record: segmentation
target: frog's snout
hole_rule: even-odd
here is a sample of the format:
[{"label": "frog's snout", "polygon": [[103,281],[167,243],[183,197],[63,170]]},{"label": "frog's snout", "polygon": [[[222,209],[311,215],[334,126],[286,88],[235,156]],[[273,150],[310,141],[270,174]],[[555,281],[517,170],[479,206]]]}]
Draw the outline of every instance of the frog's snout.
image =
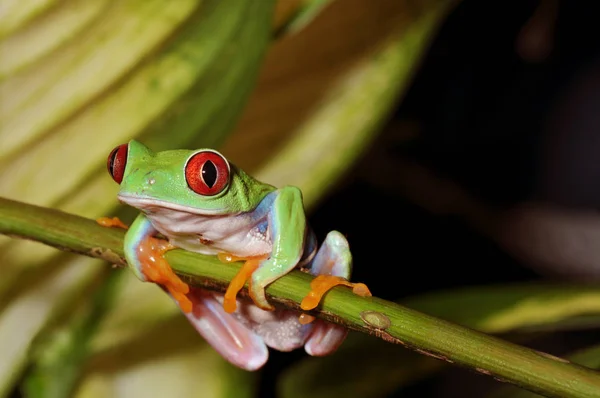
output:
[{"label": "frog's snout", "polygon": [[151,199],[149,198],[159,199],[169,195],[169,189],[172,185],[173,178],[169,172],[164,170],[158,169],[150,170],[142,168],[131,169],[129,174],[125,176],[121,184],[119,194],[126,198],[142,198]]}]

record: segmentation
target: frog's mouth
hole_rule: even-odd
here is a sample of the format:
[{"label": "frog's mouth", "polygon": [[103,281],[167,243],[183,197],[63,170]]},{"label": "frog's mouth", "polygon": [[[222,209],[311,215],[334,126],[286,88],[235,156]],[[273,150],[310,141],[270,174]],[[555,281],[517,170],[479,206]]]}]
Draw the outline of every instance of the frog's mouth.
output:
[{"label": "frog's mouth", "polygon": [[200,209],[168,201],[159,200],[154,198],[134,196],[125,194],[118,194],[117,197],[120,202],[136,208],[148,214],[155,214],[165,210],[206,216],[215,215],[220,215],[229,214],[225,208],[207,209]]}]

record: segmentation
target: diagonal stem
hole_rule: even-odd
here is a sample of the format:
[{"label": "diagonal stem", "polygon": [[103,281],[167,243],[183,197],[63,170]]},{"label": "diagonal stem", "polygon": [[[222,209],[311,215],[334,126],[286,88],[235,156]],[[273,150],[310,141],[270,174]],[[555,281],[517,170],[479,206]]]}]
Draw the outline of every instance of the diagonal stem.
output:
[{"label": "diagonal stem", "polygon": [[[337,287],[328,293],[320,309],[311,314],[345,326],[351,329],[377,336],[391,343],[400,344],[419,352],[442,360],[469,368],[475,371],[549,397],[600,397],[600,373],[556,357],[521,346],[418,312],[392,302],[375,297],[361,297],[353,294],[349,288]],[[123,265],[123,242],[124,230],[100,227],[95,221],[59,211],[0,198],[0,233],[14,237],[33,240],[67,251],[104,259],[112,263]],[[188,283],[223,292],[240,268],[240,263],[222,263],[216,257],[206,256],[177,249],[165,254],[176,272]],[[267,289],[268,298],[275,304],[300,311],[300,301],[309,292],[312,276],[298,271],[294,271],[270,285]],[[240,295],[247,296],[245,288]]]}]

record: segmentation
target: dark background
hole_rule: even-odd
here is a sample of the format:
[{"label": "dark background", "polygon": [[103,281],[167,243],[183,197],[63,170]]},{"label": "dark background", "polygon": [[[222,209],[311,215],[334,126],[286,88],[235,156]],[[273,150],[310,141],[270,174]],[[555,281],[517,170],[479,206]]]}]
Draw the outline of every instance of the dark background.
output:
[{"label": "dark background", "polygon": [[[366,282],[376,295],[388,299],[397,299],[442,288],[531,280],[546,277],[512,256],[455,215],[442,216],[431,213],[393,190],[395,169],[377,169],[393,163],[394,158],[415,162],[441,177],[451,180],[482,202],[500,208],[508,208],[523,201],[538,200],[573,208],[596,209],[600,203],[600,163],[597,156],[600,151],[600,45],[597,16],[589,7],[591,2],[559,1],[555,22],[549,21],[545,36],[531,45],[520,34],[540,4],[536,1],[483,1],[467,0],[460,3],[439,31],[410,88],[380,138],[348,174],[342,184],[310,214],[310,221],[320,239],[331,229],[338,229],[348,236],[355,262],[353,280]],[[452,366],[445,371],[396,394],[400,396],[462,397],[477,396],[486,388],[499,386],[494,380]],[[553,334],[533,341],[530,345],[557,354],[571,349],[582,341],[594,341],[588,331]],[[294,354],[274,352],[263,373],[262,396],[273,395],[272,377],[304,354],[298,349]],[[415,139],[396,139],[399,129],[406,128],[408,120],[418,131]],[[386,176],[387,188],[373,181],[374,174]],[[391,162],[380,162],[382,149]]]}]

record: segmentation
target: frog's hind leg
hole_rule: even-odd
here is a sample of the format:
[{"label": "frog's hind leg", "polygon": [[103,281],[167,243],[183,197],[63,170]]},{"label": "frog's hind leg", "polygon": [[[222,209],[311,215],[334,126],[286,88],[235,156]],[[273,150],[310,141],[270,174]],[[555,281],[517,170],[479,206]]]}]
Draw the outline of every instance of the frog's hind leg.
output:
[{"label": "frog's hind leg", "polygon": [[187,296],[192,302],[192,311],[184,314],[195,328],[213,348],[232,364],[249,371],[257,370],[267,361],[269,353],[263,339],[236,319],[233,314],[225,312],[222,305],[213,293],[193,286]]},{"label": "frog's hind leg", "polygon": [[[310,265],[309,272],[314,275],[324,275],[335,276],[349,279],[352,271],[352,258],[348,243],[345,237],[339,231],[330,231],[326,238]],[[305,349],[307,353],[313,356],[322,356],[327,355],[335,351],[344,340],[347,334],[347,329],[341,326],[330,323],[319,319],[314,322],[312,331],[310,333],[305,345]]]}]

